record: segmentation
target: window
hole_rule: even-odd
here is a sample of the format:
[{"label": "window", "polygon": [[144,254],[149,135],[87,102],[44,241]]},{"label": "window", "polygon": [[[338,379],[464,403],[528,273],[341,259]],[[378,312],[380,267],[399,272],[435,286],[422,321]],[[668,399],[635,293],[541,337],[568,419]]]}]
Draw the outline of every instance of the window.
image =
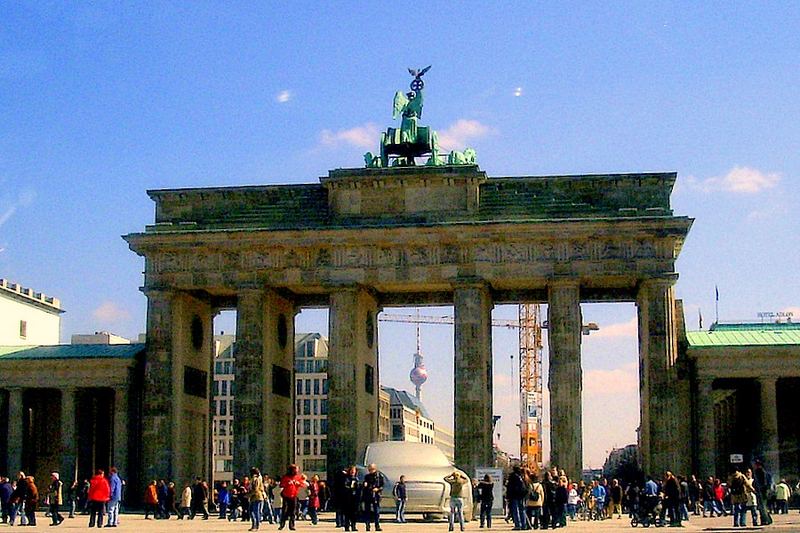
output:
[{"label": "window", "polygon": [[304,420],[303,421],[303,434],[307,435],[311,434],[311,421],[310,419],[306,419]]},{"label": "window", "polygon": [[297,439],[296,444],[296,455],[301,455],[302,450],[301,445],[302,447],[302,439]]},{"label": "window", "polygon": [[[320,427],[321,431],[320,434],[325,435],[327,435],[328,431],[328,420],[326,419],[321,419],[320,422]],[[326,452],[321,452],[324,453]]]},{"label": "window", "polygon": [[222,363],[220,362],[216,362],[215,365],[215,373],[219,375],[220,374],[222,374]]},{"label": "window", "polygon": [[227,435],[227,421],[225,420],[220,420],[219,423],[219,435],[223,436]]},{"label": "window", "polygon": [[228,381],[222,379],[221,384],[221,396],[227,396],[228,394]]},{"label": "window", "polygon": [[316,360],[314,364],[315,366],[315,371],[321,373],[327,372],[327,361],[325,360]]},{"label": "window", "polygon": [[304,385],[305,394],[307,395],[311,395],[311,380],[309,379],[305,379],[304,382],[305,382]]},{"label": "window", "polygon": [[365,364],[365,391],[369,394],[374,394],[375,385],[374,378],[374,367],[368,364]]},{"label": "window", "polygon": [[313,391],[314,395],[319,395],[320,393],[320,380],[318,379],[314,379],[313,382]]},{"label": "window", "polygon": [[226,416],[228,412],[227,408],[228,402],[224,400],[219,402],[219,415],[222,416]]},{"label": "window", "polygon": [[300,419],[296,420],[296,432],[298,435],[302,434],[302,420],[298,420]]},{"label": "window", "polygon": [[320,414],[325,415],[329,414],[328,413],[328,400],[323,398],[320,402]]},{"label": "window", "polygon": [[232,372],[231,363],[230,361],[226,361],[223,366],[224,368],[224,373],[227,374],[231,374]]},{"label": "window", "polygon": [[320,442],[320,455],[326,455],[327,453],[327,439],[322,439]]},{"label": "window", "polygon": [[303,451],[304,455],[310,455],[310,446],[311,442],[310,439],[304,439],[303,442]]},{"label": "window", "polygon": [[301,400],[296,400],[295,416],[301,414],[301,406],[302,408]]},{"label": "window", "polygon": [[302,379],[297,379],[296,382],[296,394],[298,395],[302,394]]},{"label": "window", "polygon": [[318,412],[319,400],[315,399],[314,398],[312,405],[313,414],[315,415],[319,414]]},{"label": "window", "polygon": [[304,355],[308,357],[313,357],[315,353],[315,342],[316,341],[312,340],[305,343],[305,346]]},{"label": "window", "polygon": [[213,396],[217,396],[219,393],[219,381],[215,380],[212,384],[212,394]]},{"label": "window", "polygon": [[328,380],[327,378],[323,378],[322,383],[322,393],[324,394],[328,394]]}]

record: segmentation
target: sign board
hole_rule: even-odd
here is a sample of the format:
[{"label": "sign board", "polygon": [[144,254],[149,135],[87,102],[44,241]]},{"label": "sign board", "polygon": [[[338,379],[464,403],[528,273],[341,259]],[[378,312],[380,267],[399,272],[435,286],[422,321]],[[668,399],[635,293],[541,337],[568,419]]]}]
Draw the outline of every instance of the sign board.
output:
[{"label": "sign board", "polygon": [[767,311],[764,312],[758,312],[757,314],[758,318],[765,318],[770,319],[779,318],[777,319],[784,318],[793,318],[793,311],[779,311],[777,312]]},{"label": "sign board", "polygon": [[733,464],[740,464],[744,462],[744,458],[742,454],[730,454],[730,463]]},{"label": "sign board", "polygon": [[[487,473],[491,478],[494,484],[493,489],[493,496],[494,496],[492,512],[493,516],[504,516],[503,503],[503,471],[501,468],[489,467],[476,467],[475,472],[475,480],[481,481]],[[479,516],[479,506],[478,509],[475,516]]]}]

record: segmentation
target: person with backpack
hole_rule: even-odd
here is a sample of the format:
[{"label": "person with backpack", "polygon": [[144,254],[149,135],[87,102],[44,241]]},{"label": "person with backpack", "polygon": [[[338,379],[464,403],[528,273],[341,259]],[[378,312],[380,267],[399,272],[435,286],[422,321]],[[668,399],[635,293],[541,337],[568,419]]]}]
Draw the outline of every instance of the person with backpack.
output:
[{"label": "person with backpack", "polygon": [[494,497],[494,483],[490,474],[486,474],[482,480],[477,485],[478,500],[480,503],[480,527],[483,528],[485,523],[487,528],[491,529],[492,525],[492,512]]},{"label": "person with backpack", "polygon": [[528,528],[539,529],[542,525],[542,508],[544,501],[544,489],[541,483],[539,482],[538,477],[535,473],[530,473],[529,480],[528,491],[526,501],[526,506],[527,524]]},{"label": "person with backpack", "polygon": [[745,477],[738,468],[735,468],[729,479],[728,485],[730,493],[733,518],[733,527],[746,527],[746,508],[748,501],[748,496],[746,492],[746,487],[747,481]]}]

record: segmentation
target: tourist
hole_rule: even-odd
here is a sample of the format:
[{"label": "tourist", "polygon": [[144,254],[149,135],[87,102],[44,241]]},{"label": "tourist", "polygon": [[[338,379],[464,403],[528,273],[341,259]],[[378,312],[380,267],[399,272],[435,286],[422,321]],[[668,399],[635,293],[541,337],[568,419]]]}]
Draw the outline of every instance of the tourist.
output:
[{"label": "tourist", "polygon": [[522,470],[519,466],[514,466],[508,477],[506,485],[506,495],[508,502],[509,509],[514,525],[514,530],[519,530],[524,529],[526,522],[523,508],[527,490]]},{"label": "tourist", "polygon": [[609,518],[613,518],[613,514],[617,514],[618,519],[621,519],[622,511],[623,490],[618,480],[616,479],[612,479],[609,489],[608,514]]},{"label": "tourist", "polygon": [[26,484],[24,505],[25,515],[28,526],[36,526],[36,517],[35,513],[39,503],[39,495],[37,485],[36,487],[34,476],[27,475],[21,483]]},{"label": "tourist", "polygon": [[281,494],[281,490],[279,484],[279,480],[275,479],[271,479],[271,491],[273,518],[274,523],[278,523],[281,517],[283,504],[283,498]]},{"label": "tourist", "polygon": [[169,517],[166,509],[167,487],[166,481],[162,479],[158,481],[156,486],[157,500],[157,508],[156,519],[168,519]]},{"label": "tourist", "polygon": [[777,484],[775,488],[776,508],[776,514],[788,514],[788,502],[791,495],[791,491],[785,479],[781,479],[780,483]]},{"label": "tourist", "polygon": [[[191,515],[191,508],[192,490],[191,486],[187,484],[184,488],[181,493],[180,503],[180,507],[178,515],[178,519],[181,520]],[[147,504],[147,501],[144,502]]]},{"label": "tourist", "polygon": [[395,499],[396,509],[395,521],[398,523],[405,523],[405,508],[407,500],[407,493],[405,481],[405,476],[401,475],[398,481],[394,486],[392,490],[392,494]]},{"label": "tourist", "polygon": [[567,508],[567,513],[571,521],[576,521],[576,511],[578,506],[579,500],[579,495],[576,483],[571,483],[568,493]]},{"label": "tourist", "polygon": [[308,492],[307,511],[311,519],[312,525],[316,525],[318,522],[318,513],[320,508],[319,491],[319,476],[314,475],[308,483]]},{"label": "tourist", "polygon": [[680,526],[681,519],[679,511],[680,497],[680,488],[678,480],[670,471],[666,471],[663,480],[662,489],[664,496],[664,506],[669,517],[671,526],[676,527]]},{"label": "tourist", "polygon": [[754,477],[754,486],[758,498],[759,516],[759,521],[762,526],[772,524],[773,520],[767,508],[767,496],[772,484],[772,480],[770,474],[764,469],[763,462],[758,459],[755,462]]},{"label": "tourist", "polygon": [[145,512],[144,519],[146,520],[150,519],[148,514],[152,513],[155,519],[157,518],[158,498],[156,484],[156,480],[151,480],[145,490],[144,498]]},{"label": "tourist", "polygon": [[297,518],[301,520],[306,520],[308,511],[308,501],[309,497],[308,486],[308,481],[305,474],[301,474],[301,484],[298,489],[297,502]]},{"label": "tourist", "polygon": [[89,528],[96,526],[102,528],[105,512],[105,507],[110,498],[110,487],[107,479],[105,478],[103,470],[97,469],[94,476],[90,480],[90,485],[87,498],[90,513]]},{"label": "tourist", "polygon": [[9,525],[14,527],[17,515],[20,517],[20,525],[27,525],[27,519],[24,513],[24,503],[27,491],[27,484],[24,472],[19,472],[16,480],[13,485],[13,490],[9,502]]},{"label": "tourist", "polygon": [[449,497],[450,495],[450,511],[448,517],[449,527],[448,531],[454,531],[454,523],[457,518],[460,526],[460,530],[464,532],[463,497],[463,487],[469,480],[458,471],[453,471],[451,474],[442,479],[450,485]]},{"label": "tourist", "polygon": [[604,509],[607,496],[605,488],[600,484],[598,480],[593,480],[591,493],[594,504],[594,515],[596,519],[602,519],[604,516]]},{"label": "tourist", "polygon": [[734,472],[731,475],[728,481],[728,486],[730,493],[733,518],[733,527],[746,527],[746,507],[748,500],[748,496],[746,490],[746,477],[740,472],[738,468],[734,468]]},{"label": "tourist", "polygon": [[344,525],[345,531],[356,531],[356,521],[357,513],[361,497],[361,486],[358,480],[356,466],[350,466],[346,471],[343,481],[343,497],[342,501]]},{"label": "tourist", "polygon": [[177,516],[179,515],[178,509],[176,507],[177,496],[175,483],[171,481],[167,484],[167,493],[165,506],[168,512]]},{"label": "tourist", "polygon": [[52,521],[51,525],[56,526],[60,525],[64,519],[59,511],[63,501],[63,495],[62,491],[63,483],[59,478],[59,472],[51,472],[51,482],[48,488],[47,494],[49,505],[49,513]]},{"label": "tourist", "polygon": [[8,522],[10,511],[10,503],[11,495],[13,492],[13,488],[8,478],[6,477],[0,476],[0,519],[4,525]]},{"label": "tourist", "polygon": [[678,476],[679,488],[679,511],[681,520],[685,521],[689,521],[689,485],[685,478],[681,476]]},{"label": "tourist", "polygon": [[209,520],[208,503],[208,499],[209,493],[207,484],[199,477],[197,477],[194,486],[192,487],[191,510],[189,518],[193,520],[195,516],[199,513],[203,514],[203,520]]},{"label": "tourist", "polygon": [[490,474],[486,474],[477,486],[478,498],[480,505],[480,510],[479,514],[480,518],[480,527],[483,528],[485,523],[486,527],[491,529],[492,525],[492,512],[494,497],[494,483]]},{"label": "tourist", "polygon": [[69,510],[68,518],[74,519],[77,505],[78,480],[76,478],[67,488],[65,494],[65,500]]},{"label": "tourist", "polygon": [[366,531],[370,531],[370,522],[374,522],[376,531],[381,531],[380,520],[380,505],[383,489],[385,485],[385,476],[378,470],[375,463],[368,465],[368,471],[364,478],[362,494],[365,510],[364,518]]},{"label": "tourist", "polygon": [[263,502],[262,517],[262,522],[265,521],[271,524],[274,522],[274,513],[273,504],[274,494],[273,496],[274,483],[271,477],[263,473],[262,476],[265,494],[265,498]]},{"label": "tourist", "polygon": [[347,500],[347,488],[345,487],[345,483],[348,476],[348,469],[347,468],[334,472],[333,483],[331,490],[331,495],[333,499],[333,503],[335,510],[335,525],[337,528],[344,527],[345,519],[345,503]]},{"label": "tourist", "polygon": [[699,516],[701,512],[700,507],[701,489],[700,483],[695,475],[692,475],[690,480],[688,484],[689,489],[688,491],[689,501],[689,505],[690,509],[695,516]]},{"label": "tourist", "polygon": [[758,498],[753,483],[754,482],[752,470],[748,468],[745,473],[746,483],[745,488],[748,499],[746,507],[750,512],[753,526],[758,526],[758,514],[757,516]]},{"label": "tourist", "polygon": [[568,500],[568,479],[564,474],[563,476],[563,470],[556,487],[553,509],[553,515],[551,519],[551,527],[566,527],[566,508]]},{"label": "tourist", "polygon": [[250,512],[251,526],[250,531],[255,531],[259,529],[262,518],[262,510],[265,497],[265,491],[263,481],[259,469],[253,467],[250,472],[250,483],[248,493],[248,499]]},{"label": "tourist", "polygon": [[230,503],[230,494],[228,488],[227,481],[222,481],[219,489],[217,492],[217,502],[219,513],[218,519],[226,519],[228,507]]},{"label": "tourist", "polygon": [[287,472],[281,479],[280,484],[282,500],[282,505],[279,529],[283,530],[288,519],[290,530],[295,530],[295,518],[297,510],[297,497],[299,489],[303,483],[302,477],[299,474],[297,465],[292,464],[288,467]]},{"label": "tourist", "polygon": [[526,501],[526,516],[527,520],[524,529],[530,529],[528,528],[538,529],[541,525],[542,509],[545,497],[543,485],[540,483],[536,474],[532,473],[528,476],[529,484]]},{"label": "tourist", "polygon": [[110,487],[110,498],[107,505],[107,527],[117,527],[119,524],[119,514],[122,495],[122,482],[118,474],[116,466],[112,466],[109,470],[108,482]]},{"label": "tourist", "polygon": [[327,512],[329,509],[329,505],[331,497],[330,489],[327,483],[321,480],[319,483],[319,491],[320,507],[321,511]]}]

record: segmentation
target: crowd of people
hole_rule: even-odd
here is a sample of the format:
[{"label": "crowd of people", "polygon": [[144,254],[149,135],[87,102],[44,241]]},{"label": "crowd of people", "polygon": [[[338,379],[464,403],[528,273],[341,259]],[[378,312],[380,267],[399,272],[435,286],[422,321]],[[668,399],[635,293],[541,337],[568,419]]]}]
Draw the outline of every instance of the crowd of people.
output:
[{"label": "crowd of people", "polygon": [[[634,523],[679,526],[691,517],[732,516],[734,527],[746,526],[749,514],[752,526],[772,524],[772,514],[787,512],[794,489],[783,478],[774,483],[759,460],[751,468],[735,469],[728,479],[675,476],[669,471],[658,479],[649,476],[641,483],[599,478],[588,482],[570,480],[564,471],[552,468],[538,474],[518,466],[513,467],[503,483],[505,518],[517,530],[541,529],[565,527],[570,521],[620,519],[625,515]],[[361,521],[367,530],[381,531],[381,506],[387,479],[372,463],[363,473],[353,465],[337,472],[329,484],[315,475],[309,478],[292,464],[282,476],[271,477],[252,467],[248,476],[212,486],[200,477],[180,489],[171,481],[151,480],[143,493],[145,519],[210,519],[212,512],[221,520],[250,522],[250,531],[258,530],[262,523],[277,524],[279,529],[294,529],[300,519],[317,525],[320,512],[334,510],[336,527],[348,532],[356,530]],[[35,478],[20,471],[14,481],[0,476],[0,500],[3,524],[36,525],[36,512],[42,506],[54,527],[65,521],[62,510],[72,519],[79,513],[89,516],[89,527],[118,527],[124,484],[113,466],[108,473],[98,469],[90,479],[65,486],[58,472],[52,472],[45,494],[40,494]],[[488,475],[472,482],[458,470],[442,478],[449,487],[449,532],[457,525],[465,531],[465,498],[470,490],[481,528],[491,528],[495,481]],[[404,523],[408,493],[404,475],[391,484],[395,510],[394,522]],[[799,482],[793,493],[800,494]]]}]

